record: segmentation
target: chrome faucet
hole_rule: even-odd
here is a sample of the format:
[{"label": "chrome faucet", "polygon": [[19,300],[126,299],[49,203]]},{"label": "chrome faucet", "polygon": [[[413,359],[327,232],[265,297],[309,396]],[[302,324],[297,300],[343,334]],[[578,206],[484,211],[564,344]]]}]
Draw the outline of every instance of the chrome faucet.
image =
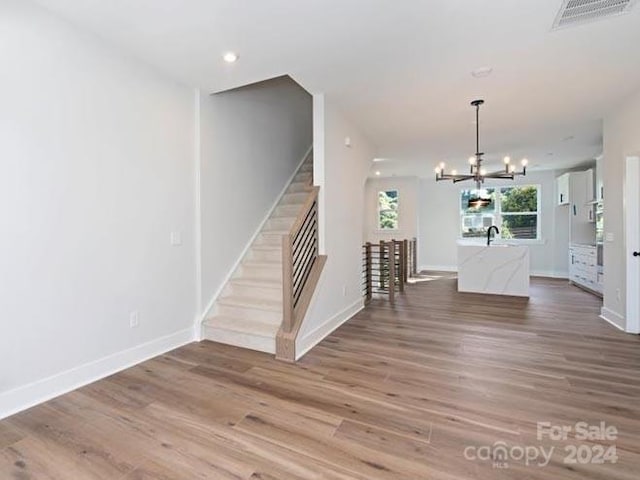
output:
[{"label": "chrome faucet", "polygon": [[487,246],[490,246],[492,238],[491,236],[491,232],[495,229],[495,234],[499,234],[499,230],[497,226],[493,225],[491,226],[490,226],[487,232]]}]

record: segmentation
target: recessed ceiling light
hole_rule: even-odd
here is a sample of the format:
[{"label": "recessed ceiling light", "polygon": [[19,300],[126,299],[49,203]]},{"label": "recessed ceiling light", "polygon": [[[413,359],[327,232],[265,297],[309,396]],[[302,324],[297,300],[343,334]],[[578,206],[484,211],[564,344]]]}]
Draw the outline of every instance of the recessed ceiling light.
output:
[{"label": "recessed ceiling light", "polygon": [[378,176],[382,175],[381,174],[381,172],[379,171],[375,171],[375,175]]},{"label": "recessed ceiling light", "polygon": [[375,158],[374,157],[373,162],[382,162],[386,160],[387,159],[381,158]]},{"label": "recessed ceiling light", "polygon": [[487,77],[492,73],[493,69],[494,68],[487,66],[483,66],[485,67],[481,67],[474,69],[471,73],[471,75],[475,78],[483,78]]},{"label": "recessed ceiling light", "polygon": [[228,52],[223,55],[223,60],[228,63],[233,63],[237,61],[239,57],[235,52]]}]

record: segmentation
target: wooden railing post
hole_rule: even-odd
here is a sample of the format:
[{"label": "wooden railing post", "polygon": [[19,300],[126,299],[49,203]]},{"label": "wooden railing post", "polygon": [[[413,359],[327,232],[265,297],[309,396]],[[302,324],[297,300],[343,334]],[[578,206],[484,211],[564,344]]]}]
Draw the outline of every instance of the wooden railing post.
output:
[{"label": "wooden railing post", "polygon": [[403,269],[403,278],[405,283],[407,283],[409,276],[409,271],[410,267],[409,262],[409,243],[407,239],[404,239],[402,242],[403,253],[402,257]]},{"label": "wooden railing post", "polygon": [[[397,245],[398,255],[398,269],[397,273],[398,281],[399,292],[404,294],[404,272],[405,268],[403,263],[404,249],[404,245],[402,241],[395,241],[394,239],[394,244]],[[395,250],[396,250],[394,245],[394,265],[395,263]]]},{"label": "wooden railing post", "polygon": [[385,286],[385,267],[384,269],[385,263],[385,242],[382,240],[380,240],[379,255],[379,279],[380,289],[383,290]]},{"label": "wooden railing post", "polygon": [[412,241],[413,245],[412,266],[413,275],[416,276],[417,274],[417,238],[414,237]]},{"label": "wooden railing post", "polygon": [[290,332],[293,326],[294,320],[293,276],[293,266],[292,241],[291,234],[286,234],[282,236],[282,263],[283,297],[283,319],[282,328],[284,332]]},{"label": "wooden railing post", "polygon": [[389,251],[389,300],[391,305],[395,304],[395,250],[395,243],[393,240],[387,244]]},{"label": "wooden railing post", "polygon": [[367,242],[365,246],[365,257],[366,293],[366,301],[369,302],[372,298],[372,252],[371,243]]}]

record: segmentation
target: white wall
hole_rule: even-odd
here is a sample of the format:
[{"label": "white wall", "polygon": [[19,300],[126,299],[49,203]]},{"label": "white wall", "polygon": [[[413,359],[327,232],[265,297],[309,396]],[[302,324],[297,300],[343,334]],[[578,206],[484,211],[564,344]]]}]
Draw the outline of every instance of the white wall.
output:
[{"label": "white wall", "polygon": [[[460,236],[459,199],[460,190],[466,186],[443,181],[436,183],[435,179],[421,179],[419,186],[419,209],[418,262],[419,268],[453,270],[457,269],[457,242]],[[515,181],[492,182],[491,185],[531,184],[541,186],[541,241],[530,245],[531,270],[533,274],[551,276],[568,277],[568,254],[569,226],[568,207],[556,207],[555,202],[555,179],[558,173],[551,171],[527,172],[526,177],[517,177]]]},{"label": "white wall", "polygon": [[[391,178],[368,179],[365,188],[365,203],[364,240],[372,242],[387,241],[394,239],[410,239],[417,236],[418,228],[418,190],[419,182],[417,177],[389,177]],[[378,197],[379,191],[398,190],[398,230],[379,230],[378,225]]]},{"label": "white wall", "polygon": [[[322,95],[314,95],[314,149],[315,155],[314,182],[321,187],[319,200],[320,216],[321,252],[328,256],[319,284],[301,329],[296,346],[297,355],[304,353],[362,307],[361,273],[362,238],[364,215],[364,186],[371,161],[375,155],[374,146],[341,113],[334,104]],[[351,147],[345,146],[345,137],[351,138]]]},{"label": "white wall", "polygon": [[629,252],[625,244],[624,215],[624,194],[625,162],[626,156],[640,155],[640,91],[631,96],[604,117],[604,156],[603,163],[604,191],[604,223],[605,235],[613,234],[613,241],[604,241],[604,297],[603,316],[622,328],[626,328],[625,314],[626,306],[626,260]]},{"label": "white wall", "polygon": [[312,98],[305,90],[287,76],[230,91],[201,98],[201,168],[200,179],[202,267],[202,291],[204,307],[214,298],[243,251],[312,144]]},{"label": "white wall", "polygon": [[[192,339],[195,314],[194,181],[194,91],[166,79],[151,69],[102,44],[97,38],[80,32],[26,1],[5,1],[0,4],[0,150],[0,217],[2,224],[0,244],[0,417],[104,374]],[[183,246],[173,247],[169,243],[170,231],[181,231]],[[130,329],[129,313],[139,311],[140,327]]]}]

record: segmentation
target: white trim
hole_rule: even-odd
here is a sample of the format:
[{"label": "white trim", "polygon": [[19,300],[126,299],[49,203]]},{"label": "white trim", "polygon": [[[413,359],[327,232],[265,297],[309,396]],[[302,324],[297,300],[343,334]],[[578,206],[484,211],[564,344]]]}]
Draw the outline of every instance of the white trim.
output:
[{"label": "white trim", "polygon": [[623,257],[626,261],[626,332],[640,334],[640,299],[638,295],[640,288],[640,259],[632,256],[632,251],[640,251],[640,185],[638,185],[640,177],[640,158],[636,156],[627,156],[625,167],[624,192],[624,220],[625,240]]},{"label": "white trim", "polygon": [[313,174],[314,185],[321,187],[318,196],[318,244],[319,254],[326,255],[325,208],[325,124],[326,115],[325,112],[325,99],[324,94],[312,94],[313,116],[313,147],[314,151]]},{"label": "white trim", "polygon": [[278,205],[281,199],[293,181],[300,168],[307,159],[313,150],[313,146],[310,146],[297,166],[292,174],[286,182],[283,188],[250,239],[249,240],[221,283],[212,296],[199,318],[198,325],[202,324],[206,319],[227,284],[231,279],[249,250]]},{"label": "white trim", "polygon": [[621,331],[625,331],[622,325],[624,325],[625,321],[624,317],[617,313],[603,306],[601,310],[600,318],[604,320]]},{"label": "white trim", "polygon": [[[202,220],[201,197],[201,169],[202,165],[201,152],[201,107],[202,95],[200,90],[196,88],[194,98],[195,96],[195,130],[194,134],[195,190],[194,194],[195,210],[195,236],[194,240],[195,252],[196,303],[196,312],[201,312],[203,300],[202,285]],[[194,329],[196,340],[200,341],[202,337],[200,328],[198,328],[200,320],[199,315],[195,315],[194,322]]]},{"label": "white trim", "polygon": [[567,280],[569,279],[569,275],[568,271],[561,272],[563,271],[532,270],[530,272],[530,276],[539,277],[559,279],[563,279]]},{"label": "white trim", "polygon": [[335,330],[355,315],[364,308],[364,299],[358,299],[358,300],[315,329],[304,336],[296,345],[296,360],[300,359],[314,347]]},{"label": "white trim", "polygon": [[188,328],[147,342],[71,369],[0,394],[0,419],[4,418],[41,403],[91,383],[152,358],[194,341],[194,327]]},{"label": "white trim", "polygon": [[445,265],[421,265],[423,266],[418,266],[418,272],[423,271],[436,271],[453,272],[457,272],[457,266]]}]

